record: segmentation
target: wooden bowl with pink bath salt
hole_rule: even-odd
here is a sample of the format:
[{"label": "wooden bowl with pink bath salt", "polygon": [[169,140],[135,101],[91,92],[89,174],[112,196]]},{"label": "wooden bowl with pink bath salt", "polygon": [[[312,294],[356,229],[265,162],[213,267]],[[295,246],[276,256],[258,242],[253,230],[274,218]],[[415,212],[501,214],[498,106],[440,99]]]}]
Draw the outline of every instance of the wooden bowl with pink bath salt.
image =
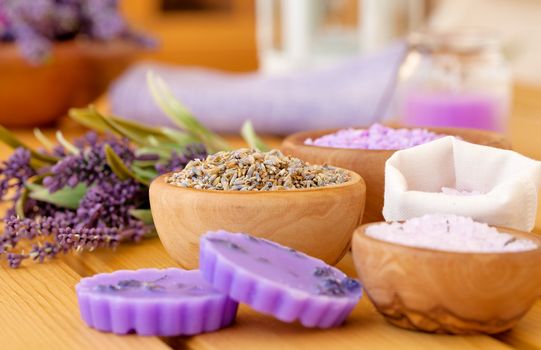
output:
[{"label": "wooden bowl with pink bath salt", "polygon": [[359,277],[368,296],[379,312],[392,324],[402,328],[427,332],[453,334],[475,334],[479,333],[492,334],[503,332],[510,329],[524,316],[541,294],[541,239],[538,235],[509,229],[497,228],[501,232],[509,233],[517,238],[525,238],[532,241],[537,245],[536,249],[514,252],[483,253],[446,251],[408,246],[381,240],[368,236],[365,229],[378,223],[362,225],[355,231],[352,242],[353,259]]},{"label": "wooden bowl with pink bath salt", "polygon": [[[340,129],[330,129],[326,130],[300,132],[291,135],[284,140],[280,148],[284,154],[296,157],[313,164],[327,164],[351,170],[359,174],[366,181],[367,193],[365,211],[363,217],[363,223],[375,222],[383,220],[382,212],[384,200],[384,177],[385,162],[397,150],[379,150],[324,147],[305,144],[305,140],[310,139],[314,140],[322,136],[337,132]],[[426,128],[427,130],[444,135],[458,136],[464,140],[472,143],[505,149],[511,149],[510,143],[502,135],[492,132],[472,129],[454,128]]]},{"label": "wooden bowl with pink bath salt", "polygon": [[209,231],[226,230],[232,232],[240,232],[274,241],[320,259],[329,264],[336,264],[350,247],[352,233],[360,223],[364,206],[366,188],[363,180],[358,174],[346,170],[350,177],[348,181],[340,184],[308,189],[295,189],[275,191],[244,191],[202,190],[177,186],[167,183],[168,173],[155,179],[150,186],[150,201],[154,223],[161,241],[168,252],[182,267],[190,269],[199,267],[199,237]]}]

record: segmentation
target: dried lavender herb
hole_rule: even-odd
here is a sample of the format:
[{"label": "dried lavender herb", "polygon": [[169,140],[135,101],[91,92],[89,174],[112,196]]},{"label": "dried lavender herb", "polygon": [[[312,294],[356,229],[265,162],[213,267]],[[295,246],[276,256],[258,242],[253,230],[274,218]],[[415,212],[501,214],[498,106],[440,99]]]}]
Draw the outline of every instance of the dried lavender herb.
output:
[{"label": "dried lavender herb", "polygon": [[360,283],[356,280],[351,278],[345,278],[341,281],[341,285],[346,291],[350,292],[354,292],[358,291],[361,287]]},{"label": "dried lavender herb", "polygon": [[334,278],[325,279],[322,285],[322,289],[323,293],[321,294],[336,296],[340,296],[345,295],[345,292],[340,282]]},{"label": "dried lavender herb", "polygon": [[330,267],[326,266],[322,267],[316,267],[313,274],[317,277],[329,277],[334,275],[332,270]]},{"label": "dried lavender herb", "polygon": [[96,285],[95,289],[100,292],[120,292],[130,290],[141,289],[152,292],[162,292],[166,290],[166,287],[157,283],[161,279],[154,281],[141,281],[133,279],[127,280],[122,280],[114,284],[105,285],[105,284]]},{"label": "dried lavender herb", "polygon": [[339,296],[344,296],[348,293],[354,293],[358,291],[361,287],[360,283],[354,279],[347,277],[341,280],[340,280],[333,277],[329,278],[325,278],[317,287],[320,295]]},{"label": "dried lavender herb", "polygon": [[264,257],[259,257],[255,259],[257,260],[255,261],[259,261],[258,262],[266,264],[270,264],[270,260]]},{"label": "dried lavender herb", "polygon": [[174,173],[167,179],[168,183],[177,186],[197,189],[231,191],[266,191],[316,188],[344,183],[349,180],[349,174],[343,170],[334,167],[308,164],[299,159],[283,155],[279,150],[273,150],[266,152],[261,152],[251,149],[241,149],[229,152],[220,152],[210,155],[205,159],[196,159],[189,162],[183,170]]},{"label": "dried lavender herb", "polygon": [[236,251],[244,253],[247,253],[247,251],[242,247],[237,244],[226,239],[214,238],[209,238],[208,240],[214,243],[217,243]]}]

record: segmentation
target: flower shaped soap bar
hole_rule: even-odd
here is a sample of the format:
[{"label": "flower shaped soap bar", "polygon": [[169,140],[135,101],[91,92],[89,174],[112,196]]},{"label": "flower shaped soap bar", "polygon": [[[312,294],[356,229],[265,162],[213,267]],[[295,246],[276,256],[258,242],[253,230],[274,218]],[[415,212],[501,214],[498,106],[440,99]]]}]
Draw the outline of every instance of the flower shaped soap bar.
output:
[{"label": "flower shaped soap bar", "polygon": [[164,269],[145,269],[134,271],[123,270],[108,274],[100,274],[87,278],[83,278],[76,287],[82,319],[90,326],[99,330],[121,334],[134,332],[140,335],[169,336],[190,335],[217,330],[230,324],[234,321],[238,304],[224,295],[218,292],[205,282],[198,270],[188,271],[176,268]]},{"label": "flower shaped soap bar", "polygon": [[326,264],[320,260],[267,240],[257,238],[244,234],[220,231],[208,233],[201,238],[200,269],[205,279],[211,283],[213,287],[237,301],[245,303],[260,312],[272,315],[285,322],[292,322],[298,320],[306,327],[328,328],[340,325],[350,313],[362,295],[362,290],[359,282],[346,276],[343,272]]},{"label": "flower shaped soap bar", "polygon": [[451,137],[445,137],[426,144],[395,152],[386,162],[385,171],[385,190],[383,215],[386,221],[401,221],[427,214],[437,213],[464,216],[492,225],[511,228],[524,231],[531,231],[534,227],[537,210],[538,191],[541,185],[541,162],[526,157],[512,151],[473,144]]}]

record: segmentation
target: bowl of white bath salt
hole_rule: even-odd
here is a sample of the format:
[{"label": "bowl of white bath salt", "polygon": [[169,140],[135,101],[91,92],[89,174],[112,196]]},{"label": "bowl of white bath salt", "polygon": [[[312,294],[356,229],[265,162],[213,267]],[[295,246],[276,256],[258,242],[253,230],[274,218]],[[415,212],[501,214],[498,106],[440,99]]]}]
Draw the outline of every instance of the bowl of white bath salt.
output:
[{"label": "bowl of white bath salt", "polygon": [[495,334],[511,329],[531,307],[541,294],[541,238],[536,234],[492,226],[462,216],[438,214],[431,214],[401,222],[380,222],[363,225],[354,232],[352,243],[353,257],[356,269],[368,296],[378,310],[391,324],[404,328],[436,333],[459,334]]}]

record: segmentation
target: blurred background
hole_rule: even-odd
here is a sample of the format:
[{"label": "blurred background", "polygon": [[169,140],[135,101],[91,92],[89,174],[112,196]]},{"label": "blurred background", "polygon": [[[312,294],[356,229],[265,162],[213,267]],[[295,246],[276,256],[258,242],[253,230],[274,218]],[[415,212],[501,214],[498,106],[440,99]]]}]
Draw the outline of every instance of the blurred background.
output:
[{"label": "blurred background", "polygon": [[250,119],[259,133],[281,135],[301,130],[371,125],[374,121],[424,126],[460,126],[509,133],[517,126],[510,125],[510,116],[538,114],[541,97],[537,90],[541,82],[541,41],[535,40],[541,33],[541,0],[129,0],[62,0],[0,0],[0,123],[8,126],[27,127],[56,123],[69,108],[94,102],[120,116],[156,125],[170,123],[153,102],[146,86],[145,72],[152,70],[164,78],[175,96],[207,126],[222,133],[236,133],[244,120]]}]

